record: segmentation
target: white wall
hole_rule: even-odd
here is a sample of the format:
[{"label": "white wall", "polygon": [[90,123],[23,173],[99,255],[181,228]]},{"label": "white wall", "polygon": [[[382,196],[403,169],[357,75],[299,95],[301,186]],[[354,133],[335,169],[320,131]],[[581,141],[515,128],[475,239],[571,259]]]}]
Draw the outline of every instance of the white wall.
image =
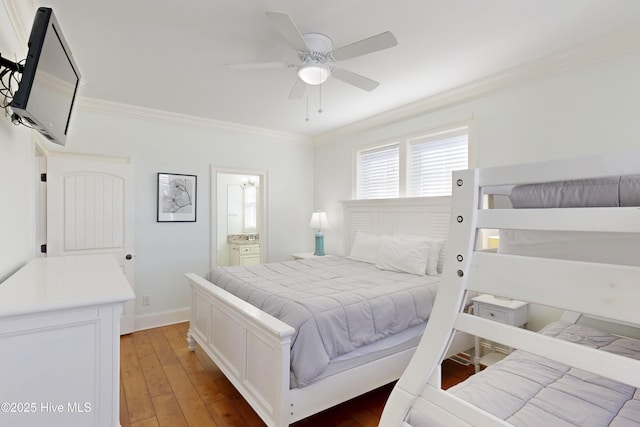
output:
[{"label": "white wall", "polygon": [[[31,141],[31,131],[24,127],[14,126],[2,110],[0,114],[0,179],[2,190],[0,214],[0,282],[21,267],[34,255],[35,215],[35,205],[36,173],[34,147]],[[19,59],[26,53],[26,46],[20,46],[13,33],[11,25],[2,5],[0,9],[0,54],[9,60],[13,60],[15,54]]]},{"label": "white wall", "polygon": [[[640,114],[640,52],[634,52],[525,84],[468,102],[429,113],[416,115],[412,118],[355,135],[346,136],[317,146],[315,150],[315,206],[326,209],[332,220],[332,229],[325,231],[325,250],[338,254],[342,252],[342,210],[339,201],[352,198],[352,157],[354,148],[374,142],[412,133],[472,117],[476,147],[475,166],[492,166],[640,148],[640,128],[637,124],[637,118]],[[548,320],[542,312],[542,320],[533,322],[534,329]]]},{"label": "white wall", "polygon": [[10,119],[1,114],[0,119],[0,182],[2,182],[2,199],[0,211],[0,282],[25,264],[34,255],[35,241],[35,191],[37,183],[36,179],[35,154],[29,130],[18,128],[11,124]]},{"label": "white wall", "polygon": [[[148,325],[177,310],[184,314],[190,303],[183,273],[190,272],[204,274],[208,272],[210,261],[210,166],[268,171],[268,232],[269,236],[267,260],[274,261],[289,259],[289,254],[306,248],[308,214],[312,211],[313,149],[309,140],[292,140],[267,133],[247,132],[203,126],[186,126],[95,112],[80,108],[74,112],[69,139],[65,151],[114,156],[129,157],[135,169],[135,214],[136,266],[135,285],[137,298],[136,309],[137,325]],[[180,173],[197,175],[197,223],[156,223],[156,176],[158,172]],[[151,306],[141,306],[142,295],[151,295]]]}]

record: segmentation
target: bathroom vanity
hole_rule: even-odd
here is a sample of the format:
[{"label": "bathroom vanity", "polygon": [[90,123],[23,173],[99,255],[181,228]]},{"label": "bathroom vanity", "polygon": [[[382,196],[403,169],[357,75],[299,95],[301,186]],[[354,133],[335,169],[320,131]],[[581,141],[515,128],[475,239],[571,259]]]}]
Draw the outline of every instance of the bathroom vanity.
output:
[{"label": "bathroom vanity", "polygon": [[260,264],[261,257],[260,254],[260,244],[256,235],[252,234],[248,235],[228,235],[229,255],[229,265],[233,266],[244,265],[249,265]]}]

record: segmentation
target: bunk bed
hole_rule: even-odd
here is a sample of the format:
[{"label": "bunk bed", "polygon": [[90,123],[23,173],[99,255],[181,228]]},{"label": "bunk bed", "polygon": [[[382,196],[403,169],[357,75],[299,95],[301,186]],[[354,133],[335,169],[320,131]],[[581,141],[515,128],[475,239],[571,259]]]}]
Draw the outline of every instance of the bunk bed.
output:
[{"label": "bunk bed", "polygon": [[[308,338],[301,338],[296,328],[305,329],[306,325],[290,317],[277,319],[273,306],[281,307],[280,301],[263,303],[274,300],[261,290],[251,291],[244,282],[289,282],[295,276],[311,284],[306,287],[321,291],[343,281],[353,284],[350,277],[356,277],[368,282],[388,282],[394,275],[402,281],[419,284],[414,290],[422,288],[433,294],[441,275],[415,275],[380,269],[366,259],[376,251],[363,245],[362,236],[396,236],[407,239],[411,236],[430,236],[429,241],[443,240],[447,237],[450,212],[450,197],[392,200],[343,201],[344,252],[356,260],[335,256],[329,256],[252,266],[214,269],[206,278],[192,273],[186,274],[191,289],[192,309],[188,341],[192,352],[197,344],[203,349],[268,426],[283,427],[342,402],[398,379],[406,367],[421,337],[425,322],[409,328],[414,334],[395,341],[400,334],[394,334],[335,357],[328,355]],[[450,350],[454,354],[473,347],[473,337],[461,333],[456,336],[455,343]],[[296,358],[306,350],[316,354],[316,359],[331,359],[300,363]],[[433,302],[416,304],[416,309],[424,317],[428,317]],[[370,310],[382,314],[393,311],[388,301],[389,311],[383,306]],[[430,256],[430,267],[438,269]],[[391,323],[396,322],[395,317],[386,319]],[[333,326],[320,327],[331,331]],[[367,290],[362,293],[374,293],[378,291]],[[318,305],[330,304],[325,300]],[[325,318],[317,322],[324,324]]]},{"label": "bunk bed", "polygon": [[[389,397],[380,422],[380,427],[487,426],[625,426],[640,425],[640,341],[620,334],[637,334],[640,323],[640,255],[640,170],[640,153],[622,153],[602,156],[558,160],[528,164],[455,172],[448,257],[441,286],[428,324],[413,358]],[[502,360],[447,391],[441,389],[439,367],[454,333],[459,330],[516,350]],[[471,291],[522,301],[545,310],[558,309],[562,318],[536,332],[466,313],[461,308],[465,293]],[[500,230],[500,245],[497,251],[484,250],[478,241],[486,230]],[[509,202],[491,210],[489,204],[509,195]]]}]

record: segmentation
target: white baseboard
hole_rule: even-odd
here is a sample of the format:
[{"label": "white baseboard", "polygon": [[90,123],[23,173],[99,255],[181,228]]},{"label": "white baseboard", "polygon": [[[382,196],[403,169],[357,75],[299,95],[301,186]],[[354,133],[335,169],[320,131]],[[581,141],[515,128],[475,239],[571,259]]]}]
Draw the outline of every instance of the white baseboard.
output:
[{"label": "white baseboard", "polygon": [[139,331],[173,324],[190,321],[190,307],[186,307],[178,309],[155,313],[148,314],[135,317],[135,331]]}]

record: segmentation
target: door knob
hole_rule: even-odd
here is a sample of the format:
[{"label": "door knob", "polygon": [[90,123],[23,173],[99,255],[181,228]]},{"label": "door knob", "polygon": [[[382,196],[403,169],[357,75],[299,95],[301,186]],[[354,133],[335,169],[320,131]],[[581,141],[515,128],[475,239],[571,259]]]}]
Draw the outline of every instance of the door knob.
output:
[{"label": "door knob", "polygon": [[128,260],[130,260],[134,257],[130,254],[128,254],[124,257]]}]

